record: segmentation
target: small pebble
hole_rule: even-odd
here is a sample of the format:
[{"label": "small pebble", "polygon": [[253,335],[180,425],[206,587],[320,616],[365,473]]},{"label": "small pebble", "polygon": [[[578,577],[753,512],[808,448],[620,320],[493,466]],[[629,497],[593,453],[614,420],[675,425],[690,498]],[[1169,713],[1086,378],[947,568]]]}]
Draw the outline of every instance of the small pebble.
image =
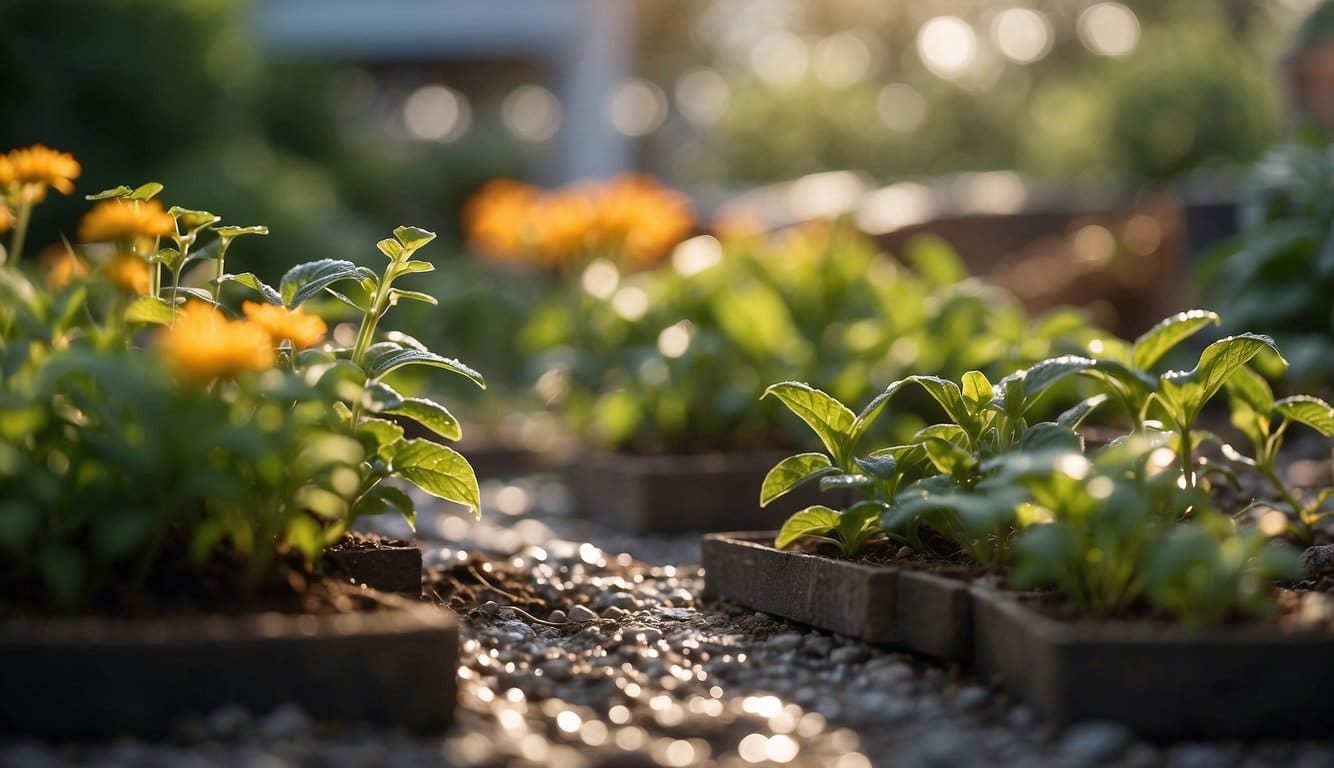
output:
[{"label": "small pebble", "polygon": [[570,621],[583,623],[598,620],[597,614],[587,607],[583,605],[575,605],[570,610],[568,614]]},{"label": "small pebble", "polygon": [[829,660],[835,664],[854,664],[865,660],[867,656],[867,652],[865,648],[859,645],[848,645],[832,650],[829,654]]},{"label": "small pebble", "polygon": [[1064,756],[1076,763],[1097,763],[1111,760],[1120,756],[1133,741],[1133,734],[1124,726],[1118,723],[1105,721],[1088,721],[1071,726],[1060,737],[1060,747]]},{"label": "small pebble", "polygon": [[567,620],[567,616],[564,610],[557,609],[551,612],[548,617],[548,621],[555,623],[565,623]]},{"label": "small pebble", "polygon": [[958,692],[952,702],[956,711],[965,712],[971,712],[986,706],[991,700],[992,696],[990,690],[984,687],[976,685],[968,685]]}]

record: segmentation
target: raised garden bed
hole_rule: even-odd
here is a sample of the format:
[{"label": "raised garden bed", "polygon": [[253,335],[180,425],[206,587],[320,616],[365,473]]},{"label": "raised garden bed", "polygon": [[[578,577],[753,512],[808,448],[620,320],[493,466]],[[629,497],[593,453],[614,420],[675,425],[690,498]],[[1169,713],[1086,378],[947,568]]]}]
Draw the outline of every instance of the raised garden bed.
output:
[{"label": "raised garden bed", "polygon": [[891,644],[946,660],[968,664],[972,651],[972,606],[967,583],[921,571],[837,559],[774,548],[774,532],[743,532],[705,535],[702,546],[706,594],[871,643]]},{"label": "raised garden bed", "polygon": [[417,597],[422,594],[422,554],[420,549],[406,542],[386,539],[379,536],[349,533],[345,538],[325,553],[324,562],[325,572],[331,576],[380,591]]},{"label": "raised garden bed", "polygon": [[982,674],[1000,677],[1010,691],[1027,702],[1040,716],[1058,726],[1091,719],[1119,721],[1144,738],[1262,738],[1327,737],[1334,727],[1334,710],[1323,704],[1334,685],[1334,637],[1325,632],[1285,632],[1274,626],[1227,626],[1195,632],[1180,627],[1129,621],[1063,621],[1050,617],[1008,594],[980,587],[974,589],[975,664]]},{"label": "raised garden bed", "polygon": [[97,738],[129,735],[164,736],[185,716],[205,714],[231,703],[262,714],[284,703],[295,703],[318,720],[374,723],[424,731],[439,730],[450,722],[455,701],[458,634],[456,621],[448,611],[366,589],[329,584],[344,612],[313,613],[192,614],[135,619],[94,616],[10,619],[0,624],[0,679],[5,680],[5,696],[0,697],[0,731],[57,738]]},{"label": "raised garden bed", "polygon": [[770,452],[739,455],[712,454],[693,456],[639,456],[608,454],[588,454],[571,462],[566,473],[578,510],[597,521],[632,533],[699,533],[727,530],[772,528],[794,511],[813,504],[830,503],[830,494],[821,494],[815,485],[804,487],[762,509],[758,502],[761,486],[768,471],[788,454]]}]

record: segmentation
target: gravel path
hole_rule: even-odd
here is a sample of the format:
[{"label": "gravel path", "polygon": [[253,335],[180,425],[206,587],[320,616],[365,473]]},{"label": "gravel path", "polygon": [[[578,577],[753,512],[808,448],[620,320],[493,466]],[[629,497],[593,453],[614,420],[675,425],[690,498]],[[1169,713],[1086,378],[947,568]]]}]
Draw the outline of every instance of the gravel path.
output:
[{"label": "gravel path", "polygon": [[[182,724],[175,739],[161,744],[127,739],[108,744],[71,746],[24,742],[0,743],[0,766],[320,766],[437,765],[666,766],[782,764],[800,766],[1074,766],[1091,764],[1184,767],[1334,766],[1334,742],[1145,744],[1111,723],[1085,723],[1055,734],[1036,720],[1030,710],[962,671],[787,623],[736,606],[700,602],[701,572],[696,537],[626,537],[572,517],[563,486],[547,478],[531,478],[483,487],[488,518],[477,524],[438,504],[421,516],[419,536],[427,555],[429,584],[462,608],[465,615],[458,722],[446,736],[428,739],[364,727],[332,728],[314,725],[302,711],[287,706],[259,717],[231,707]],[[403,533],[384,520],[384,533]]]}]

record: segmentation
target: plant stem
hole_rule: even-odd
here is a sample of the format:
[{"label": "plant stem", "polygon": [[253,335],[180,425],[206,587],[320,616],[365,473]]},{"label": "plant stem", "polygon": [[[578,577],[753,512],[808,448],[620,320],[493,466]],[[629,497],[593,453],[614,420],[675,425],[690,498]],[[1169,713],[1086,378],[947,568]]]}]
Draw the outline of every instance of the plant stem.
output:
[{"label": "plant stem", "polygon": [[220,236],[218,252],[216,259],[216,273],[213,290],[213,299],[215,305],[220,303],[221,280],[224,274],[224,267],[225,253],[229,244],[229,239]]},{"label": "plant stem", "polygon": [[11,264],[17,266],[24,246],[33,206],[31,202],[25,200],[21,203],[11,239],[9,260]]},{"label": "plant stem", "polygon": [[[394,266],[391,262],[377,288],[371,306],[364,315],[352,353],[352,362],[361,368],[363,359],[373,337],[379,320],[387,310],[389,291],[394,275]],[[361,414],[362,403],[360,398],[353,404],[351,426],[355,427]],[[368,376],[366,383],[371,382]],[[363,394],[366,388],[363,384]]]}]

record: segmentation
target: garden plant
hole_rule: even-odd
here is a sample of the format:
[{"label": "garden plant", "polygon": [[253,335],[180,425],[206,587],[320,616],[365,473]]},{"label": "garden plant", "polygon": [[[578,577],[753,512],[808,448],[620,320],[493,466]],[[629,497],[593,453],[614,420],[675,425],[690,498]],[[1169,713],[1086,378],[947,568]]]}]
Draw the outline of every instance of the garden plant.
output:
[{"label": "garden plant", "polygon": [[[1269,338],[1247,333],[1208,344],[1191,370],[1154,372],[1176,346],[1219,318],[1214,313],[1191,310],[1164,320],[1131,344],[1099,342],[1094,357],[1067,356],[1041,361],[992,383],[979,372],[968,372],[959,383],[933,376],[913,376],[893,382],[856,415],[831,395],[797,382],[776,383],[767,390],[817,433],[827,452],[799,454],[780,462],[767,476],[760,500],[765,504],[805,483],[859,489],[863,498],[841,510],[815,505],[791,516],[776,537],[780,548],[808,537],[831,542],[843,557],[856,557],[877,540],[888,540],[947,559],[961,556],[982,569],[1009,566],[1011,583],[1020,587],[1054,586],[1079,609],[1099,616],[1149,608],[1193,625],[1215,624],[1245,614],[1273,612],[1271,581],[1296,576],[1296,553],[1273,534],[1307,545],[1331,491],[1328,487],[1306,501],[1274,469],[1284,434],[1292,424],[1304,424],[1326,438],[1334,436],[1334,412],[1324,400],[1306,394],[1275,400],[1266,381],[1245,365],[1263,351],[1279,354]],[[1223,453],[1238,467],[1255,467],[1273,486],[1274,499],[1257,499],[1253,504],[1281,512],[1287,525],[1245,526],[1246,509],[1222,509],[1212,492],[1232,471],[1199,453],[1201,442],[1218,439],[1195,426],[1202,408],[1226,387],[1231,395],[1232,420],[1254,444],[1254,457],[1226,444]],[[865,438],[874,420],[893,414],[893,398],[909,384],[922,387],[936,400],[947,420],[924,428],[902,445],[878,447]],[[1112,401],[1124,404],[1132,428],[1103,448],[1086,452],[1077,429],[1088,414]],[[1070,376],[1081,378],[1091,390],[1086,400],[1058,414],[1042,403],[1045,390]],[[938,536],[929,545],[924,529]]]},{"label": "garden plant", "polygon": [[[460,437],[458,421],[441,403],[399,395],[385,379],[404,366],[442,367],[482,386],[482,377],[463,363],[434,354],[409,336],[382,327],[386,314],[400,301],[434,302],[433,297],[400,286],[401,279],[434,267],[415,256],[435,235],[403,226],[377,245],[387,262],[381,272],[330,258],[297,265],[271,286],[252,273],[228,274],[225,259],[240,237],[266,234],[266,228],[223,225],[216,214],[162,204],[160,183],[117,187],[95,195],[71,241],[48,248],[37,261],[25,257],[24,224],[50,188],[68,194],[81,170],[72,156],[39,146],[0,155],[1,227],[13,227],[5,265],[0,268],[0,432],[0,547],[5,553],[0,580],[6,600],[70,610],[98,609],[165,585],[188,592],[190,579],[216,573],[226,589],[211,599],[225,601],[257,592],[279,562],[307,571],[360,518],[392,511],[413,520],[413,503],[400,481],[479,511],[478,482],[464,457],[433,439],[405,439],[401,419],[413,420],[446,441]],[[331,297],[351,309],[358,331],[350,344],[326,338],[327,322],[310,308],[320,297]],[[181,581],[170,574],[183,570],[198,575]]]}]

